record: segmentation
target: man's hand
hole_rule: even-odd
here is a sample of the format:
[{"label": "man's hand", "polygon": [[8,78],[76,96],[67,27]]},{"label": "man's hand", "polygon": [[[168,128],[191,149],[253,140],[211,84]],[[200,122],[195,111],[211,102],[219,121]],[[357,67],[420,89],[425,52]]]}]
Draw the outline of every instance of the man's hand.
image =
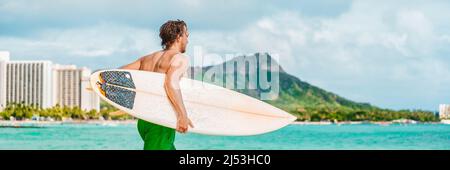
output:
[{"label": "man's hand", "polygon": [[184,116],[179,116],[181,117],[177,118],[177,125],[176,130],[181,133],[186,133],[188,129],[188,125],[189,126],[193,128],[194,127],[191,121],[188,117]]}]

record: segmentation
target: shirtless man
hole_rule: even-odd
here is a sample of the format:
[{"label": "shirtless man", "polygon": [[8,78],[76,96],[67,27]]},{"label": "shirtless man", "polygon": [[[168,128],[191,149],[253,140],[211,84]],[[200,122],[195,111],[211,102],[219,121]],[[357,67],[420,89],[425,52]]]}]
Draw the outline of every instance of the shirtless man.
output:
[{"label": "shirtless man", "polygon": [[[177,124],[176,131],[183,133],[187,132],[189,126],[194,127],[191,121],[187,116],[186,110],[182,99],[182,95],[179,86],[179,81],[189,67],[189,61],[187,57],[182,54],[186,51],[186,47],[188,42],[188,37],[187,26],[184,21],[178,20],[174,21],[168,21],[161,26],[159,35],[162,40],[161,44],[164,49],[142,57],[130,64],[120,67],[122,69],[128,69],[143,70],[153,72],[165,73],[166,75],[164,86],[170,101],[177,114]],[[139,133],[144,142],[144,150],[175,150],[174,142],[175,136],[175,129],[173,129],[155,124],[139,119],[137,125]]]}]

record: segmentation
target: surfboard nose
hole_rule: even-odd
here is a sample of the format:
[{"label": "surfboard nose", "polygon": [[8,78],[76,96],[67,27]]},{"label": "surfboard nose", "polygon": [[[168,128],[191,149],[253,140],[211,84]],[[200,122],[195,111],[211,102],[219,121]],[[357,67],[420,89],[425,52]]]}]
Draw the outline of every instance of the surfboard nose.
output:
[{"label": "surfboard nose", "polygon": [[297,117],[292,115],[290,115],[289,121],[290,119],[291,123],[297,120]]}]

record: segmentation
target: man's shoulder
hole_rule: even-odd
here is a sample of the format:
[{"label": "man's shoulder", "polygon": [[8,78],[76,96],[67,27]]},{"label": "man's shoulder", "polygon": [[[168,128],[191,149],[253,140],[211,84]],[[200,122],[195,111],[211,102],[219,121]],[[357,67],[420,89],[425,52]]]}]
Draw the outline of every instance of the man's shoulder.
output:
[{"label": "man's shoulder", "polygon": [[186,58],[187,60],[188,56],[186,54],[182,53],[178,53],[174,55],[180,58]]},{"label": "man's shoulder", "polygon": [[170,64],[172,68],[173,67],[185,67],[189,65],[189,60],[187,55],[180,53],[178,53],[174,55],[171,60],[172,60]]},{"label": "man's shoulder", "polygon": [[188,61],[188,56],[186,54],[180,53],[178,53],[173,56],[173,60],[186,61]]}]

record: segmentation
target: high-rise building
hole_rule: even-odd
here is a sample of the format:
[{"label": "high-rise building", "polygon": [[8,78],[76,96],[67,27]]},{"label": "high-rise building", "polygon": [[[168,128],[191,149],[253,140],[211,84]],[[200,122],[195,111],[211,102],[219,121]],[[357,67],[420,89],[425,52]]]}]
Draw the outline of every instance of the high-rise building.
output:
[{"label": "high-rise building", "polygon": [[99,110],[99,97],[92,92],[87,90],[87,87],[89,87],[89,78],[91,71],[85,67],[81,68],[78,68],[74,65],[59,65],[55,64],[53,68],[53,76],[54,74],[53,82],[54,92],[53,90],[54,105],[58,104],[62,106],[66,106],[73,107],[77,106],[84,110],[89,110],[94,109]]},{"label": "high-rise building", "polygon": [[91,72],[89,69],[85,68],[86,69],[82,69],[81,89],[81,108],[84,109],[89,110],[94,109],[98,111],[100,110],[100,99],[98,95],[93,91],[90,91],[86,88],[90,87],[90,78]]},{"label": "high-rise building", "polygon": [[48,107],[52,106],[53,101],[51,96],[52,88],[51,81],[52,77],[51,66],[52,65],[51,61],[9,61],[9,56],[4,53],[0,60],[0,109],[4,107],[9,103],[24,103],[28,105],[33,104],[42,107]]},{"label": "high-rise building", "polygon": [[439,109],[439,118],[444,119],[450,119],[450,104],[440,104]]},{"label": "high-rise building", "polygon": [[9,103],[19,103],[23,102],[28,105],[34,104],[34,105],[45,108],[51,107],[57,104],[72,107],[77,106],[84,110],[89,110],[94,109],[99,110],[100,99],[94,92],[86,90],[89,85],[89,78],[91,71],[86,68],[78,68],[73,65],[63,65],[53,64],[49,61],[9,61],[9,52],[4,52],[0,51],[0,111]]},{"label": "high-rise building", "polygon": [[6,64],[9,60],[9,52],[4,51],[0,51],[0,109],[1,111],[4,106],[5,108],[6,98]]}]

